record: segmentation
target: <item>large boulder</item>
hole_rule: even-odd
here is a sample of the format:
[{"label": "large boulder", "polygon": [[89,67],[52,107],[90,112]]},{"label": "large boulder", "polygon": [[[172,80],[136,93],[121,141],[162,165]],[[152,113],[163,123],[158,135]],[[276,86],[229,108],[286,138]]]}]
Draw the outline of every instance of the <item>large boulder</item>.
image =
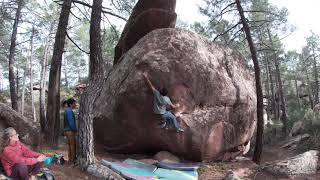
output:
[{"label": "large boulder", "polygon": [[290,130],[289,137],[295,136],[301,134],[303,131],[305,127],[305,125],[303,121],[298,121],[294,123],[292,129]]},{"label": "large boulder", "polygon": [[[256,98],[254,78],[246,66],[244,60],[239,53],[233,50],[210,42],[192,32],[179,29],[168,28],[154,30],[141,39],[133,48],[128,51],[121,62],[111,70],[93,107],[95,109],[93,117],[95,141],[104,145],[106,149],[110,151],[130,153],[145,152],[157,152],[163,150],[167,150],[174,154],[195,160],[215,160],[227,152],[250,141],[256,126]],[[153,102],[153,95],[142,77],[141,72],[147,72],[156,88],[167,87],[169,91],[169,95],[173,102],[181,104],[178,119],[185,131],[179,134],[173,129],[166,130],[157,128],[157,124],[161,119],[160,115],[155,115],[152,110]]]},{"label": "large boulder", "polygon": [[34,146],[38,146],[40,142],[40,128],[38,124],[32,120],[22,116],[22,115],[14,110],[10,107],[2,103],[0,103],[0,127],[1,137],[2,135],[3,129],[7,128],[8,127],[12,127],[16,129],[17,133],[19,133],[19,137],[21,141],[29,145]]},{"label": "large boulder", "polygon": [[315,150],[311,150],[302,154],[280,161],[271,163],[264,166],[263,170],[269,173],[282,177],[289,177],[289,178],[297,176],[305,175],[314,174],[317,172],[318,157],[319,152]]},{"label": "large boulder", "polygon": [[114,64],[117,64],[122,58],[120,57],[124,54],[137,43],[139,39],[140,39],[151,31],[156,29],[163,28],[170,28],[168,27],[174,28],[176,23],[176,18],[177,16],[175,12],[176,0],[165,0],[167,1],[159,0],[139,0],[133,9],[131,15],[128,20],[123,30],[120,38],[115,48]]}]

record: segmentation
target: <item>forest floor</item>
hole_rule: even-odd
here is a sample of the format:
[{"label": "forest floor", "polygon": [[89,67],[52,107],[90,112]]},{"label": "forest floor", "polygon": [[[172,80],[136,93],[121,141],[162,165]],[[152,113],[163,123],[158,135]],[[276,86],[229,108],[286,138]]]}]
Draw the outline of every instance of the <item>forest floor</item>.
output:
[{"label": "forest floor", "polygon": [[[224,178],[230,169],[243,179],[247,179],[264,180],[288,180],[285,178],[281,178],[270,175],[259,171],[259,167],[254,163],[250,160],[244,160],[240,161],[230,162],[208,163],[204,163],[199,170],[199,180],[220,180]],[[69,164],[65,163],[64,165],[59,165],[55,164],[48,167],[54,175],[58,180],[79,180],[95,180],[99,178],[94,177],[83,171],[79,168]],[[284,149],[277,146],[265,146],[263,150],[261,161],[262,161],[262,164],[266,162],[271,162],[277,160],[281,160],[287,157],[289,157],[299,154],[292,150]],[[134,154],[135,155],[119,154],[110,154],[98,148],[95,153],[98,161],[105,159],[111,161],[121,161],[127,158],[137,159],[141,159],[152,158],[151,156]],[[297,177],[293,180],[315,180],[320,179],[320,171],[315,175],[304,177]],[[55,152],[62,154],[67,158],[67,147],[66,143],[62,143],[59,147]],[[49,150],[45,145],[40,149],[45,150]]]}]

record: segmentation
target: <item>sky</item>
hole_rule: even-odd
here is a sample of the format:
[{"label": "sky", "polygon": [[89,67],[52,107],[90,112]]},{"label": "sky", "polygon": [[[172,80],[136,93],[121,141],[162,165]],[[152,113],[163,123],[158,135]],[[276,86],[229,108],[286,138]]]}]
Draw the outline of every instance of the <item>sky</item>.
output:
[{"label": "sky", "polygon": [[[320,24],[318,20],[320,16],[320,0],[269,0],[270,3],[279,7],[280,8],[285,7],[289,10],[288,22],[295,26],[296,30],[288,36],[281,41],[283,42],[286,50],[296,50],[301,53],[301,48],[306,44],[305,39],[310,33],[311,29],[315,33],[320,35]],[[197,5],[201,4],[202,0],[177,0],[176,9],[177,14],[179,19],[181,19],[190,23],[204,19],[200,14]]]}]

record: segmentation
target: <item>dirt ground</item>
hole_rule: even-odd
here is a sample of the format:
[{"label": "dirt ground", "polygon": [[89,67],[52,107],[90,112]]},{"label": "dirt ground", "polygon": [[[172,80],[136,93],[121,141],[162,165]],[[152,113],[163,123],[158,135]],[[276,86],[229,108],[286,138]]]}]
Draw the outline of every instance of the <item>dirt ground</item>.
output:
[{"label": "dirt ground", "polygon": [[[207,165],[203,168],[200,168],[199,176],[199,180],[221,180],[225,177],[229,170],[231,170],[244,180],[320,180],[320,171],[315,175],[309,176],[290,178],[292,179],[278,177],[273,175],[261,172],[258,165],[254,163],[250,160],[246,160],[235,162],[213,163]],[[283,159],[287,157],[291,157],[299,154],[291,150],[283,149],[276,146],[265,146],[261,158],[261,164],[264,164],[266,162],[270,162]]]},{"label": "dirt ground", "polygon": [[[83,171],[78,167],[71,164],[66,163],[62,165],[54,164],[53,164],[49,166],[43,165],[43,167],[45,167],[49,168],[57,180],[95,180],[99,179],[99,178],[92,176],[87,173]],[[98,161],[102,161],[100,160],[105,159],[109,161],[122,161],[128,158],[139,159],[149,158],[151,156],[145,155],[133,154],[129,155],[125,154],[110,154],[104,151],[103,148],[100,147],[95,149],[95,156],[97,160]],[[64,139],[57,150],[52,150],[44,143],[40,146],[41,151],[48,152],[55,152],[63,155],[66,161],[68,160],[67,157],[67,148],[66,140]]]},{"label": "dirt ground", "polygon": [[[225,177],[229,170],[233,171],[243,179],[246,180],[290,180],[283,178],[275,177],[271,175],[260,172],[258,166],[250,160],[242,160],[234,162],[212,163],[204,163],[199,170],[199,180],[221,180]],[[94,177],[83,171],[79,168],[67,163],[63,165],[57,165],[55,164],[48,167],[53,173],[57,180],[95,180],[99,178]],[[263,165],[264,162],[269,162],[287,157],[293,156],[298,154],[290,150],[282,149],[272,146],[265,146],[264,149],[261,160]],[[114,161],[118,160],[121,161],[127,158],[138,159],[142,159],[151,158],[151,156],[145,155],[133,154],[135,155],[121,154],[110,154],[106,152],[101,148],[96,148],[96,157],[99,162],[102,159],[106,159],[110,161]],[[320,175],[319,171],[316,175],[305,177],[297,177],[292,180],[320,180]],[[67,159],[67,146],[65,142],[60,145],[58,150],[54,151],[64,155],[65,159]],[[48,150],[47,146],[42,146],[41,149],[44,150]]]}]

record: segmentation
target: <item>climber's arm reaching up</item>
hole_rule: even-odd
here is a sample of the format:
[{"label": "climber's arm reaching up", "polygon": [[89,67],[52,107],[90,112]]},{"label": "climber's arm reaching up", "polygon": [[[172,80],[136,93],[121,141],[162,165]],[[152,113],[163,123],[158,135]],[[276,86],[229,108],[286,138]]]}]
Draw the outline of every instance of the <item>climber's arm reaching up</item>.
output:
[{"label": "climber's arm reaching up", "polygon": [[145,79],[145,80],[150,88],[151,89],[153,90],[151,91],[155,91],[156,90],[152,83],[151,82],[149,78],[147,73],[145,72],[142,74]]}]

